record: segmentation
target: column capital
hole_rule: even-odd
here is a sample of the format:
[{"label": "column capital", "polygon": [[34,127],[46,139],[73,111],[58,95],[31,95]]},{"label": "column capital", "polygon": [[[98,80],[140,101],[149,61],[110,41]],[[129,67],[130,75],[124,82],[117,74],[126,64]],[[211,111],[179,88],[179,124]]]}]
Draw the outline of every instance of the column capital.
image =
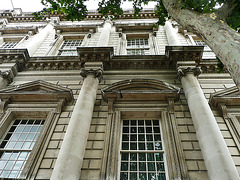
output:
[{"label": "column capital", "polygon": [[11,71],[12,70],[2,71],[0,69],[0,77],[1,77],[6,80],[9,82],[7,83],[11,83],[12,82]]},{"label": "column capital", "polygon": [[177,71],[178,79],[181,80],[181,78],[185,76],[186,74],[190,74],[190,73],[194,75],[195,76],[199,76],[197,75],[201,74],[202,71],[200,67],[178,67]]},{"label": "column capital", "polygon": [[91,69],[81,68],[80,73],[81,76],[85,78],[86,77],[91,74],[92,75],[96,76],[95,77],[96,79],[97,77],[100,83],[102,79],[102,75],[103,71],[102,68],[96,69]]}]

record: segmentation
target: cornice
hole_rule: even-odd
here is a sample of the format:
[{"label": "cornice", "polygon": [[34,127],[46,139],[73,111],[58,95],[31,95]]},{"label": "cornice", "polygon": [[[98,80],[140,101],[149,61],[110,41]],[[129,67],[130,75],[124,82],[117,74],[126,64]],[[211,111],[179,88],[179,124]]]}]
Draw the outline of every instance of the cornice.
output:
[{"label": "cornice", "polygon": [[[36,20],[32,14],[33,13],[23,13],[18,15],[14,15],[13,11],[11,10],[0,11],[0,18],[7,18],[9,22],[42,22],[47,20],[47,18],[52,17],[60,17],[58,18],[62,21],[66,21],[65,16],[65,14],[59,14],[56,12],[51,13],[38,20]],[[137,16],[138,19],[155,18],[157,18],[155,13],[154,9],[150,9],[152,10],[144,10],[144,11],[139,13]],[[104,16],[94,11],[89,11],[87,16],[86,16],[85,20],[103,20],[104,18]],[[128,10],[130,11],[125,11],[124,14],[116,16],[115,18],[118,19],[136,19],[136,17],[134,15],[133,10]]]},{"label": "cornice", "polygon": [[19,69],[23,68],[25,66],[25,62],[30,58],[27,49],[0,49],[0,63],[16,63],[18,68]]}]

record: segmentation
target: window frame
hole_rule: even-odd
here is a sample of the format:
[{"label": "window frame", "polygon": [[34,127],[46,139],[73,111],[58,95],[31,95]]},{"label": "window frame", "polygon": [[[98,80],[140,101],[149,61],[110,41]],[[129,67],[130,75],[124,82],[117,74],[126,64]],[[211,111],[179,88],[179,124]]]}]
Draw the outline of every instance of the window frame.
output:
[{"label": "window frame", "polygon": [[[134,32],[136,33],[131,33],[125,32],[127,33],[123,33],[119,45],[120,43],[120,47],[118,49],[120,55],[126,55],[133,56],[140,55],[138,56],[145,55],[153,55],[157,54],[157,50],[154,45],[154,38],[152,33],[140,33]],[[132,47],[127,47],[128,40],[132,40],[130,39],[147,39],[148,41],[148,47],[142,47],[138,48]],[[147,50],[150,52],[146,54],[129,54],[128,55],[127,50]]]},{"label": "window frame", "polygon": [[[67,51],[75,51],[77,52],[77,47],[83,47],[86,43],[87,39],[87,35],[85,34],[75,35],[77,34],[60,34],[62,35],[58,35],[58,37],[56,39],[52,44],[53,47],[52,48],[49,52],[48,54],[50,55],[53,54],[57,56],[78,56],[76,55],[61,55],[60,53],[64,51],[66,52]],[[81,40],[82,42],[81,41],[81,46],[77,46],[76,49],[76,50],[72,49],[62,49],[62,47],[65,41],[69,41],[72,40]]]},{"label": "window frame", "polygon": [[[48,108],[44,109],[44,105],[38,104],[38,105],[43,108],[33,108],[30,104],[29,107],[24,107],[20,105],[21,109],[16,108],[12,108],[10,104],[5,113],[0,122],[1,122],[0,127],[1,131],[0,135],[1,143],[5,136],[5,135],[13,122],[15,120],[19,118],[24,119],[44,119],[45,122],[37,139],[26,162],[24,167],[20,175],[21,176],[15,179],[26,179],[30,177],[34,177],[36,175],[38,167],[40,166],[40,162],[35,159],[41,159],[39,158],[43,157],[45,151],[46,145],[49,140],[48,134],[53,131],[54,124],[56,124],[59,114],[56,114],[55,110],[57,109],[53,108]],[[10,179],[8,178],[3,178],[6,179]]]},{"label": "window frame", "polygon": [[[120,132],[119,149],[118,160],[119,158],[118,165],[118,172],[117,179],[120,180],[121,166],[121,161],[122,163],[121,157],[121,153],[123,152],[134,153],[134,152],[138,154],[139,153],[154,153],[154,154],[158,152],[163,154],[163,160],[165,172],[164,172],[166,179],[166,180],[170,179],[168,177],[168,171],[166,157],[165,147],[164,140],[165,142],[165,137],[163,135],[162,121],[160,117],[158,118],[148,118],[139,117],[135,118],[122,118],[120,124],[121,122]],[[157,120],[159,123],[159,125],[161,137],[162,150],[127,150],[122,150],[122,144],[121,146],[122,141],[122,137],[123,123],[124,120],[130,120],[128,121],[135,120]],[[146,169],[146,174],[148,174],[148,172]],[[152,113],[150,112],[145,112],[148,113]],[[130,159],[129,162],[131,162]],[[148,162],[147,159],[146,162]],[[157,161],[152,161],[155,162]],[[130,172],[129,170],[128,173]]]}]

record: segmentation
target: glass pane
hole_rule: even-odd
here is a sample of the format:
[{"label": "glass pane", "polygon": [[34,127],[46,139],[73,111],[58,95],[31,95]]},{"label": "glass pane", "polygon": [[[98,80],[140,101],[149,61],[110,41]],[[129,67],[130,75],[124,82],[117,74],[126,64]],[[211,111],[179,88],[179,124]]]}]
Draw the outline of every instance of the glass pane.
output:
[{"label": "glass pane", "polygon": [[145,135],[141,134],[139,134],[138,137],[138,141],[145,141]]},{"label": "glass pane", "polygon": [[161,142],[155,142],[155,150],[162,150],[162,146]]},{"label": "glass pane", "polygon": [[14,166],[13,169],[16,170],[20,170],[24,162],[25,161],[17,161]]},{"label": "glass pane", "polygon": [[31,126],[25,126],[24,130],[22,131],[25,132],[29,132],[31,128]]},{"label": "glass pane", "polygon": [[129,128],[127,127],[123,127],[123,133],[129,133]]},{"label": "glass pane", "polygon": [[26,133],[22,133],[19,138],[19,141],[24,141],[26,138],[27,134]]},{"label": "glass pane", "polygon": [[26,139],[27,140],[32,141],[30,140],[34,140],[33,139],[35,135],[36,134],[30,133],[29,133]]},{"label": "glass pane", "polygon": [[146,171],[146,163],[144,162],[139,162],[139,170],[142,171]]},{"label": "glass pane", "polygon": [[164,167],[164,163],[157,163],[157,170],[160,171],[164,171],[165,170]]},{"label": "glass pane", "polygon": [[3,160],[0,160],[0,169],[3,169],[6,164],[7,161]]},{"label": "glass pane", "polygon": [[123,125],[129,125],[129,120],[124,120],[123,123]]},{"label": "glass pane", "polygon": [[4,153],[1,158],[2,159],[7,159],[5,160],[9,159],[12,153],[8,152],[4,152]]},{"label": "glass pane", "polygon": [[146,135],[147,139],[147,141],[153,141],[153,136],[151,135]]},{"label": "glass pane", "polygon": [[129,143],[122,143],[122,150],[129,150]]},{"label": "glass pane", "polygon": [[23,149],[29,149],[31,144],[31,142],[25,142],[23,145]]},{"label": "glass pane", "polygon": [[139,126],[143,126],[144,124],[144,120],[138,120],[138,124]]},{"label": "glass pane", "polygon": [[131,125],[136,125],[136,120],[131,120]]},{"label": "glass pane", "polygon": [[133,141],[137,141],[137,135],[131,135],[131,139],[129,140]]},{"label": "glass pane", "polygon": [[153,143],[147,143],[147,150],[153,150]]},{"label": "glass pane", "polygon": [[25,126],[21,126],[21,125],[17,127],[15,132],[22,132],[22,131],[24,127]]},{"label": "glass pane", "polygon": [[147,126],[151,126],[151,120],[146,120],[145,122]]},{"label": "glass pane", "polygon": [[142,172],[140,172],[139,175],[139,179],[142,180],[147,180],[147,174]]},{"label": "glass pane", "polygon": [[154,161],[154,154],[152,153],[147,153],[147,160],[150,161]]},{"label": "glass pane", "polygon": [[40,126],[33,126],[30,132],[37,132],[37,131],[39,127]]},{"label": "glass pane", "polygon": [[146,161],[146,153],[139,153],[139,161]]},{"label": "glass pane", "polygon": [[160,133],[160,128],[158,127],[154,127],[154,133]]},{"label": "glass pane", "polygon": [[156,159],[158,161],[163,161],[163,154],[161,153],[155,153]]},{"label": "glass pane", "polygon": [[144,133],[144,127],[138,127],[138,133]]},{"label": "glass pane", "polygon": [[11,138],[11,140],[17,140],[19,138],[20,134],[21,133],[14,133]]},{"label": "glass pane", "polygon": [[10,176],[9,174],[9,178],[16,178],[18,174],[19,171],[11,171]]},{"label": "glass pane", "polygon": [[159,173],[158,176],[158,180],[166,180],[165,174],[163,173]]},{"label": "glass pane", "polygon": [[137,143],[130,143],[130,150],[137,150]]},{"label": "glass pane", "polygon": [[121,171],[128,171],[128,162],[122,162],[121,165]]},{"label": "glass pane", "polygon": [[128,173],[124,172],[121,172],[120,175],[120,180],[128,180]]},{"label": "glass pane", "polygon": [[18,159],[21,160],[25,160],[27,158],[28,152],[21,152],[21,153]]},{"label": "glass pane", "polygon": [[156,180],[157,178],[157,174],[155,173],[148,173],[148,176],[149,180]]},{"label": "glass pane", "polygon": [[154,134],[154,140],[157,141],[161,141],[161,137],[160,134]]},{"label": "glass pane", "polygon": [[8,161],[5,167],[5,169],[12,169],[14,162],[15,161]]},{"label": "glass pane", "polygon": [[155,171],[155,163],[153,162],[149,162],[147,163],[148,165],[148,171]]},{"label": "glass pane", "polygon": [[130,153],[130,161],[137,161],[137,153]]},{"label": "glass pane", "polygon": [[130,171],[137,171],[137,162],[130,162]]},{"label": "glass pane", "polygon": [[14,152],[14,154],[13,152],[10,158],[10,160],[16,160],[19,154],[18,152]]},{"label": "glass pane", "polygon": [[137,173],[130,173],[130,179],[133,180],[137,180]]},{"label": "glass pane", "polygon": [[122,141],[129,141],[129,135],[127,134],[123,134],[122,137]]},{"label": "glass pane", "polygon": [[153,124],[157,126],[159,126],[159,121],[157,120],[153,120]]},{"label": "glass pane", "polygon": [[7,148],[12,149],[13,149],[13,148],[15,144],[15,142],[9,142],[6,146],[5,150]]},{"label": "glass pane", "polygon": [[147,133],[152,133],[152,127],[147,127],[146,130]]},{"label": "glass pane", "polygon": [[121,156],[121,160],[126,161],[128,161],[128,157],[129,153],[122,153]]},{"label": "glass pane", "polygon": [[145,150],[145,143],[139,143],[139,150]]},{"label": "glass pane", "polygon": [[2,172],[1,177],[8,177],[8,176],[10,172],[11,171],[6,171],[6,170]]},{"label": "glass pane", "polygon": [[135,127],[131,127],[131,133],[136,133],[137,132],[137,128]]}]

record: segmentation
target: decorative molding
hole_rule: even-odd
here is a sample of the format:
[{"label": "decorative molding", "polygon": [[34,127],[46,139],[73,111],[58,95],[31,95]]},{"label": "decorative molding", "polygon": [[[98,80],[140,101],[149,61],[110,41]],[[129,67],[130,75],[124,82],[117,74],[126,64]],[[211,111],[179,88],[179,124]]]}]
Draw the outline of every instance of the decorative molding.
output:
[{"label": "decorative molding", "polygon": [[240,104],[240,92],[236,85],[235,86],[217,92],[210,95],[209,104],[214,108],[218,108],[223,109],[220,107],[224,104],[226,106],[239,106]]},{"label": "decorative molding", "polygon": [[166,46],[165,54],[169,60],[170,61],[194,61],[199,64],[202,58],[203,50],[204,46]]},{"label": "decorative molding", "polygon": [[3,79],[7,80],[8,83],[11,83],[13,78],[13,76],[11,76],[11,70],[3,71],[0,70],[0,77],[4,78]]},{"label": "decorative molding", "polygon": [[114,83],[111,85],[106,87],[101,90],[102,92],[103,100],[108,102],[109,99],[115,99],[115,101],[133,100],[137,100],[160,101],[168,101],[168,99],[171,99],[178,100],[179,96],[180,88],[162,81],[151,79],[127,79],[129,80],[125,80]]},{"label": "decorative molding", "polygon": [[29,57],[29,54],[27,49],[0,49],[0,63],[16,63],[17,65],[18,70],[22,69],[25,65],[25,62],[28,61]]},{"label": "decorative molding", "polygon": [[181,80],[181,78],[185,76],[186,74],[190,74],[190,73],[194,75],[195,76],[199,76],[197,75],[201,74],[202,71],[201,70],[199,67],[179,67],[177,71],[178,79]]},{"label": "decorative molding", "polygon": [[96,70],[92,69],[81,68],[80,73],[81,76],[85,78],[89,75],[94,75],[96,79],[97,77],[99,81],[100,83],[102,79],[102,75],[103,71],[101,68],[97,69]]},{"label": "decorative molding", "polygon": [[11,101],[11,97],[7,98],[1,98],[0,101],[0,114],[2,114],[3,113],[5,108]]},{"label": "decorative molding", "polygon": [[16,86],[15,86],[0,90],[0,98],[3,99],[11,98],[12,103],[13,102],[58,102],[64,100],[64,102],[72,101],[73,97],[72,90],[70,89],[59,86],[57,86],[54,84],[50,83],[40,80],[37,81],[33,81],[33,82],[26,83]]},{"label": "decorative molding", "polygon": [[112,59],[113,55],[113,47],[77,47],[77,49],[80,59],[81,62],[95,62],[110,61]]}]

